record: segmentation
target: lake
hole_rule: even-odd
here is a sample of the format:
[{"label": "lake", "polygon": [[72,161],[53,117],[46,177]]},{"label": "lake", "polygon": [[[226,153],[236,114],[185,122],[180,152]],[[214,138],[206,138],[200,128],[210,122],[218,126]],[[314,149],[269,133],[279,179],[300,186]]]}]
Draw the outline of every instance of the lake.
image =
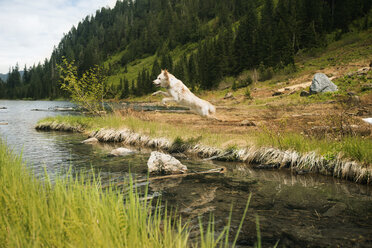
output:
[{"label": "lake", "polygon": [[[227,173],[218,175],[200,175],[154,181],[148,184],[150,195],[156,199],[161,196],[162,204],[176,210],[186,220],[190,221],[190,227],[197,233],[199,215],[207,223],[211,212],[215,218],[216,230],[221,230],[227,222],[232,208],[232,232],[236,231],[249,195],[253,195],[238,243],[240,247],[252,246],[256,240],[256,215],[258,217],[264,247],[273,246],[279,239],[279,247],[372,247],[372,187],[314,174],[296,175],[287,170],[253,170],[247,164],[210,161],[194,158],[180,158],[180,161],[188,166],[189,171],[201,171],[222,166],[227,167]],[[61,132],[41,132],[34,129],[37,121],[47,116],[64,115],[77,115],[75,111],[54,111],[58,107],[65,108],[74,107],[70,102],[36,101],[10,101],[0,100],[0,107],[7,107],[0,110],[0,122],[8,125],[0,125],[0,136],[16,154],[21,154],[34,174],[42,179],[47,171],[52,180],[57,174],[61,175],[69,169],[76,171],[93,169],[100,172],[103,184],[112,181],[121,181],[127,178],[129,174],[139,179],[146,178],[147,161],[151,151],[147,149],[134,148],[138,153],[125,157],[113,157],[107,156],[112,149],[120,144],[102,144],[94,145],[82,144],[81,140],[87,139],[86,135]]]}]

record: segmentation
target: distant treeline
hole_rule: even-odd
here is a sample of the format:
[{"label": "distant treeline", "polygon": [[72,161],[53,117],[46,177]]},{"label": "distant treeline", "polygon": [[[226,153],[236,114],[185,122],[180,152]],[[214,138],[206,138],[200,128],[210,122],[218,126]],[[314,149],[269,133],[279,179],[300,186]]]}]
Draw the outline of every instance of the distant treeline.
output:
[{"label": "distant treeline", "polygon": [[[294,55],[300,50],[323,46],[327,44],[326,34],[334,33],[334,40],[349,29],[351,23],[356,19],[360,20],[357,25],[359,29],[367,29],[370,24],[368,16],[372,4],[371,0],[219,0],[125,0],[117,2],[113,9],[102,8],[93,16],[88,16],[64,36],[58,46],[54,48],[50,59],[41,64],[24,69],[25,74],[20,78],[18,65],[11,69],[7,82],[0,82],[0,98],[54,98],[64,96],[59,87],[59,77],[57,67],[64,55],[70,61],[75,60],[80,74],[95,65],[102,65],[110,56],[121,52],[121,59],[116,63],[107,65],[107,74],[113,74],[134,60],[157,54],[157,58],[152,67],[139,72],[137,81],[129,82],[124,78],[114,86],[107,86],[110,91],[121,91],[121,97],[126,97],[130,94],[141,95],[152,91],[151,81],[159,72],[161,68],[167,68],[189,85],[209,89],[215,87],[223,76],[234,76],[246,69],[259,68],[281,68],[294,64]],[[174,62],[168,53],[178,46],[193,43],[198,44],[196,49],[187,52]]]}]

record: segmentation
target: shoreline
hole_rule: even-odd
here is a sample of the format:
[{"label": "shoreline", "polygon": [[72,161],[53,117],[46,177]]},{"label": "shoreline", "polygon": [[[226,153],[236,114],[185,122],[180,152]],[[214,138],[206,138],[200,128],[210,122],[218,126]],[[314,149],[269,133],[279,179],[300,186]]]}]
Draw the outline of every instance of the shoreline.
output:
[{"label": "shoreline", "polygon": [[110,143],[122,143],[126,145],[138,146],[161,150],[171,153],[176,151],[196,156],[210,160],[217,160],[233,162],[242,162],[248,164],[254,165],[253,168],[260,169],[277,169],[286,168],[294,171],[299,174],[308,173],[317,173],[351,181],[362,184],[372,184],[372,168],[367,168],[357,162],[343,159],[339,156],[333,159],[327,159],[323,156],[317,155],[314,151],[308,152],[302,154],[293,150],[281,150],[277,148],[267,147],[257,148],[253,146],[245,149],[238,149],[233,148],[225,150],[200,144],[177,144],[166,138],[160,137],[156,138],[152,138],[146,135],[132,131],[128,129],[108,129],[102,128],[96,131],[88,132],[82,125],[73,125],[52,121],[50,122],[43,122],[36,125],[35,129],[42,131],[61,131],[85,133],[89,137],[93,137],[97,138],[99,142]]}]

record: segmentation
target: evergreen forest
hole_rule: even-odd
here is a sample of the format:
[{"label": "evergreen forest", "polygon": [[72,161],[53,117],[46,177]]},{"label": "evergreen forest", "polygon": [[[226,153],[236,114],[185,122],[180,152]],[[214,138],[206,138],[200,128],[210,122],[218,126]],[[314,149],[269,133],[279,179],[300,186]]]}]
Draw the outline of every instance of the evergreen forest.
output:
[{"label": "evergreen forest", "polygon": [[[92,15],[86,17],[68,32],[54,49],[50,57],[43,62],[21,69],[18,64],[10,68],[6,82],[0,79],[0,98],[13,99],[46,99],[69,98],[60,88],[60,79],[58,67],[63,58],[76,63],[80,74],[96,65],[102,66],[107,76],[114,75],[121,71],[126,71],[129,64],[137,60],[153,57],[151,65],[138,70],[136,78],[129,79],[124,76],[116,80],[107,82],[107,98],[117,97],[121,99],[133,96],[139,96],[153,92],[152,80],[159,74],[160,69],[167,69],[192,89],[198,88],[208,90],[216,87],[223,77],[239,75],[243,70],[256,69],[263,71],[278,70],[282,68],[294,66],[294,57],[300,52],[327,46],[330,39],[337,40],[344,33],[349,32],[351,24],[362,30],[368,29],[371,24],[371,9],[372,1],[368,0],[188,0],[123,0],[117,2],[114,8],[102,8]],[[170,52],[181,47],[188,47],[175,57]],[[107,62],[114,56],[120,56],[115,62]]]}]

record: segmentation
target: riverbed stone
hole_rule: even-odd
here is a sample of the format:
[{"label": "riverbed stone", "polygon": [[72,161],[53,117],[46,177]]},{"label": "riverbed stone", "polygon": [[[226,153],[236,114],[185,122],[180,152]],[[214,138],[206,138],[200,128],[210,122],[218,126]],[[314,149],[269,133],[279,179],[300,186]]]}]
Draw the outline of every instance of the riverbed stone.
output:
[{"label": "riverbed stone", "polygon": [[311,94],[327,92],[334,92],[338,90],[338,87],[323,73],[316,73],[313,78],[312,83],[310,87],[310,92]]},{"label": "riverbed stone", "polygon": [[337,203],[326,211],[323,215],[323,216],[328,217],[332,217],[336,216],[340,214],[347,209],[347,205],[343,203],[339,202],[341,203]]},{"label": "riverbed stone", "polygon": [[81,143],[88,144],[94,144],[99,142],[97,138],[93,137],[91,138],[89,138],[81,142]]},{"label": "riverbed stone", "polygon": [[235,98],[231,92],[227,92],[229,93],[226,93],[223,99],[235,99]]},{"label": "riverbed stone", "polygon": [[118,147],[120,148],[117,148],[111,151],[110,154],[112,156],[117,156],[115,157],[123,156],[127,156],[132,154],[136,152],[132,150],[127,148],[122,147]]},{"label": "riverbed stone", "polygon": [[253,121],[249,120],[244,120],[240,122],[239,125],[242,126],[256,126],[256,125]]},{"label": "riverbed stone", "polygon": [[310,95],[310,93],[304,90],[302,90],[300,94],[301,97],[306,97]]},{"label": "riverbed stone", "polygon": [[184,165],[178,160],[170,155],[155,151],[154,150],[151,154],[149,159],[147,163],[149,173],[170,174],[179,174],[184,173],[187,171],[187,167]]}]

